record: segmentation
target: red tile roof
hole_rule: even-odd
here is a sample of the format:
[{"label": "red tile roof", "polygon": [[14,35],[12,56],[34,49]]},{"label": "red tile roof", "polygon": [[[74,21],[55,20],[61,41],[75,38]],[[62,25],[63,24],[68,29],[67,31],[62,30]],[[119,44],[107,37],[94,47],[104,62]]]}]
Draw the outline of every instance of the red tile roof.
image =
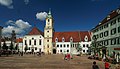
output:
[{"label": "red tile roof", "polygon": [[70,38],[72,37],[73,38],[73,42],[77,42],[84,41],[85,36],[88,36],[88,40],[92,40],[90,38],[91,33],[86,31],[84,32],[75,31],[73,32],[54,32],[53,41],[54,43],[55,41],[55,39],[58,38],[58,42],[62,42],[62,38],[64,37],[65,38],[65,42],[70,42]]},{"label": "red tile roof", "polygon": [[119,15],[116,9],[115,11],[113,11],[109,14],[110,18],[109,20],[108,18],[108,21],[106,16],[101,22],[101,24],[99,24],[94,28],[96,28],[106,23],[117,16],[120,15],[120,13]]},{"label": "red tile roof", "polygon": [[43,35],[43,32],[38,29],[37,27],[33,27],[32,30],[26,35]]},{"label": "red tile roof", "polygon": [[83,31],[79,33],[81,34],[80,35],[81,41],[86,41],[84,39],[86,35],[88,37],[88,41],[91,41],[91,32]]},{"label": "red tile roof", "polygon": [[22,43],[23,42],[23,38],[19,38],[17,39],[16,40],[17,43]]}]

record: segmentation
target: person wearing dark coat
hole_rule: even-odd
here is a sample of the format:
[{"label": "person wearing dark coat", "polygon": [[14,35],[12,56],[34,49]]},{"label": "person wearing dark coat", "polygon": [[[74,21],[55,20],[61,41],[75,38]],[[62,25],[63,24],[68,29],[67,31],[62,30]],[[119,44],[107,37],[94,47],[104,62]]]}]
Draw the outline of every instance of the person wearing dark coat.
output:
[{"label": "person wearing dark coat", "polygon": [[98,64],[97,66],[95,61],[94,60],[92,67],[92,69],[99,69]]}]

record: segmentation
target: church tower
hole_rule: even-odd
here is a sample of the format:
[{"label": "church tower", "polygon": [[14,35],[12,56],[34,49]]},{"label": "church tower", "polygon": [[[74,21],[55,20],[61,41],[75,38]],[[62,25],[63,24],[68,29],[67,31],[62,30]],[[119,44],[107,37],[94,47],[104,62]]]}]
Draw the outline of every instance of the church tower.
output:
[{"label": "church tower", "polygon": [[49,12],[46,18],[46,24],[44,30],[44,50],[45,54],[52,54],[53,52],[52,38],[53,36],[53,20],[50,9]]}]

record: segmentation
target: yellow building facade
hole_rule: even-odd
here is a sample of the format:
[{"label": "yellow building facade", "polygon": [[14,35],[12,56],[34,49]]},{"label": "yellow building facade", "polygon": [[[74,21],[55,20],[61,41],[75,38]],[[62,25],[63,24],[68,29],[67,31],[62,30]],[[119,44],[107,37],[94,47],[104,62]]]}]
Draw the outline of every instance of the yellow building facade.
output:
[{"label": "yellow building facade", "polygon": [[53,52],[52,40],[53,34],[53,19],[51,13],[51,12],[50,10],[46,18],[46,24],[44,30],[44,50],[45,54],[52,54]]}]

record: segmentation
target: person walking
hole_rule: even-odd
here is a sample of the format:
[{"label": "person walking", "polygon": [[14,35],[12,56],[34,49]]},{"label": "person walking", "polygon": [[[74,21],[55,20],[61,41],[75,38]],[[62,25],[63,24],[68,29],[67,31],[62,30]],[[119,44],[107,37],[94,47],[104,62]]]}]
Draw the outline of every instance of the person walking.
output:
[{"label": "person walking", "polygon": [[110,66],[108,62],[106,60],[105,62],[105,69],[109,69]]},{"label": "person walking", "polygon": [[70,54],[68,54],[67,57],[68,60],[70,60]]},{"label": "person walking", "polygon": [[95,61],[94,60],[92,67],[92,69],[99,69],[98,64],[97,66]]}]

